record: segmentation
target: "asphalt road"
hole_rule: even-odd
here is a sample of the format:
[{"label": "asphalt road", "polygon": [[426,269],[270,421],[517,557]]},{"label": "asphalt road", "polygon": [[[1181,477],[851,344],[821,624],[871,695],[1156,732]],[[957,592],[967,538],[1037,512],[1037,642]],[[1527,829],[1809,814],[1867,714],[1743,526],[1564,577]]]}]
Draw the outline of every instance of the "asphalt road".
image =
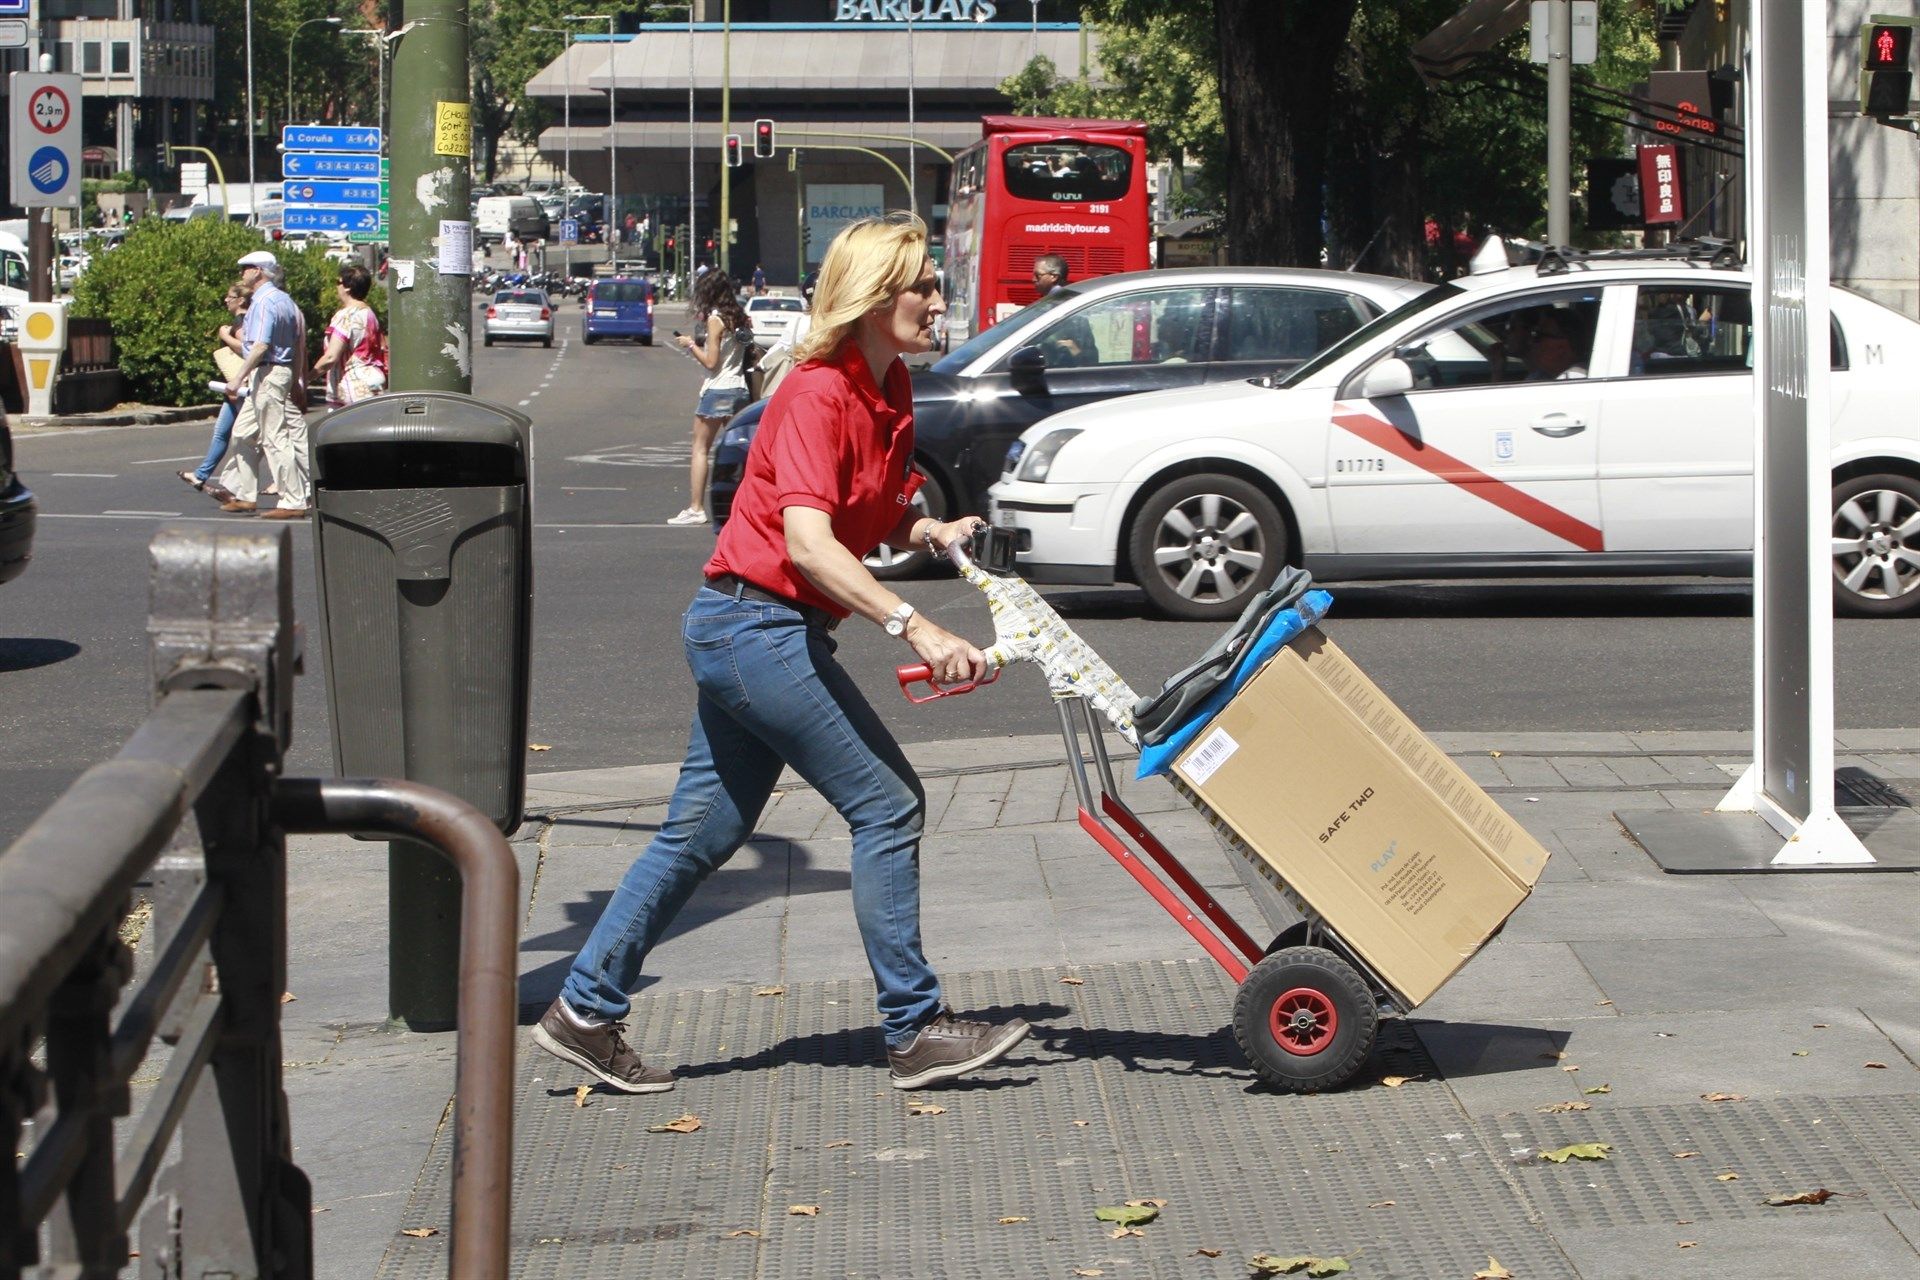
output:
[{"label": "asphalt road", "polygon": [[[660,345],[580,344],[578,307],[565,304],[555,347],[508,345],[476,350],[476,392],[534,416],[536,591],[532,727],[535,772],[669,761],[681,755],[692,698],[678,643],[678,618],[713,542],[707,529],[667,527],[664,519],[685,504],[688,436],[700,369],[668,343],[666,330],[686,323],[662,308]],[[1750,595],[1744,582],[1589,582],[1338,586],[1328,629],[1419,723],[1433,730],[1745,729],[1749,717]],[[147,542],[162,519],[230,520],[172,476],[204,452],[206,425],[33,432],[16,438],[20,467],[43,504],[35,559],[26,575],[0,589],[0,847],[85,767],[110,756],[146,713]],[[898,695],[890,671],[912,654],[868,625],[843,629],[840,654],[903,740],[961,739],[990,754],[997,735],[1051,731],[1054,715],[1035,672],[1018,668],[988,690],[915,708]],[[1920,725],[1920,623],[1841,620],[1837,720],[1845,728]],[[1218,633],[1213,625],[1143,620],[1136,591],[1064,589],[1048,595],[1114,667],[1143,692],[1199,654]],[[306,676],[298,683],[292,772],[330,770],[321,655],[310,641]],[[948,578],[908,584],[906,595],[949,627],[985,642],[990,633],[985,606],[970,587]],[[297,611],[311,628],[316,615],[309,528],[295,525]]]}]

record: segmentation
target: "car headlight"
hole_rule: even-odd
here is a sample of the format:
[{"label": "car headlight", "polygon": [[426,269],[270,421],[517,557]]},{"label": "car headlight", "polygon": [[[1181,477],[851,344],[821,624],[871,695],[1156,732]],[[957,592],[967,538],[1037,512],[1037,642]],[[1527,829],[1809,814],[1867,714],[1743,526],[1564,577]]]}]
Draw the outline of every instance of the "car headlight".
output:
[{"label": "car headlight", "polygon": [[1050,432],[1039,440],[1031,449],[1026,450],[1019,466],[1018,479],[1042,483],[1046,480],[1054,459],[1063,446],[1082,432],[1076,428],[1064,428]]}]

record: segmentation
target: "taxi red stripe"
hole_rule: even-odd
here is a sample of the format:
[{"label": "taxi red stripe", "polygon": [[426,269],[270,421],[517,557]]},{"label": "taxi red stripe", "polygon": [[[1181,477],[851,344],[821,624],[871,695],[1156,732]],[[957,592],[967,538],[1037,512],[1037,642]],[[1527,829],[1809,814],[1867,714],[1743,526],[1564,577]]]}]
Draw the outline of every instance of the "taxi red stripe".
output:
[{"label": "taxi red stripe", "polygon": [[1605,550],[1602,531],[1439,449],[1415,441],[1382,419],[1363,413],[1335,411],[1332,422],[1364,440],[1563,540],[1591,553]]}]

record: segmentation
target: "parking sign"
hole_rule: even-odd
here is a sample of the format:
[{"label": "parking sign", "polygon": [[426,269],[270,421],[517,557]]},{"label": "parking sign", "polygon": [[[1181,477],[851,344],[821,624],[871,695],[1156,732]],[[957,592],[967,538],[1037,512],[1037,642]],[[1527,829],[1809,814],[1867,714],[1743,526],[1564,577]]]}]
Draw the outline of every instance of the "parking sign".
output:
[{"label": "parking sign", "polygon": [[81,202],[80,127],[81,78],[77,75],[16,72],[10,74],[9,169],[12,202],[23,207],[79,207]]}]

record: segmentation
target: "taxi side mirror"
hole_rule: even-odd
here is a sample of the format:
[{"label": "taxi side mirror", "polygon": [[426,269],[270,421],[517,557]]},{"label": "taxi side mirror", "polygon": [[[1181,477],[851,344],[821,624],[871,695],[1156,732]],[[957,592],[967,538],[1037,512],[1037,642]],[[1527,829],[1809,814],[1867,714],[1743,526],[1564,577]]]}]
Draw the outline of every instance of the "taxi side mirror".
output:
[{"label": "taxi side mirror", "polygon": [[1397,356],[1390,356],[1377,361],[1362,375],[1358,388],[1360,398],[1373,399],[1403,395],[1415,388],[1415,380],[1412,368],[1406,360]]},{"label": "taxi side mirror", "polygon": [[1018,393],[1025,395],[1045,395],[1047,391],[1045,379],[1046,361],[1043,349],[1038,345],[1028,345],[1014,351],[1009,358],[1007,368],[1011,384]]}]

